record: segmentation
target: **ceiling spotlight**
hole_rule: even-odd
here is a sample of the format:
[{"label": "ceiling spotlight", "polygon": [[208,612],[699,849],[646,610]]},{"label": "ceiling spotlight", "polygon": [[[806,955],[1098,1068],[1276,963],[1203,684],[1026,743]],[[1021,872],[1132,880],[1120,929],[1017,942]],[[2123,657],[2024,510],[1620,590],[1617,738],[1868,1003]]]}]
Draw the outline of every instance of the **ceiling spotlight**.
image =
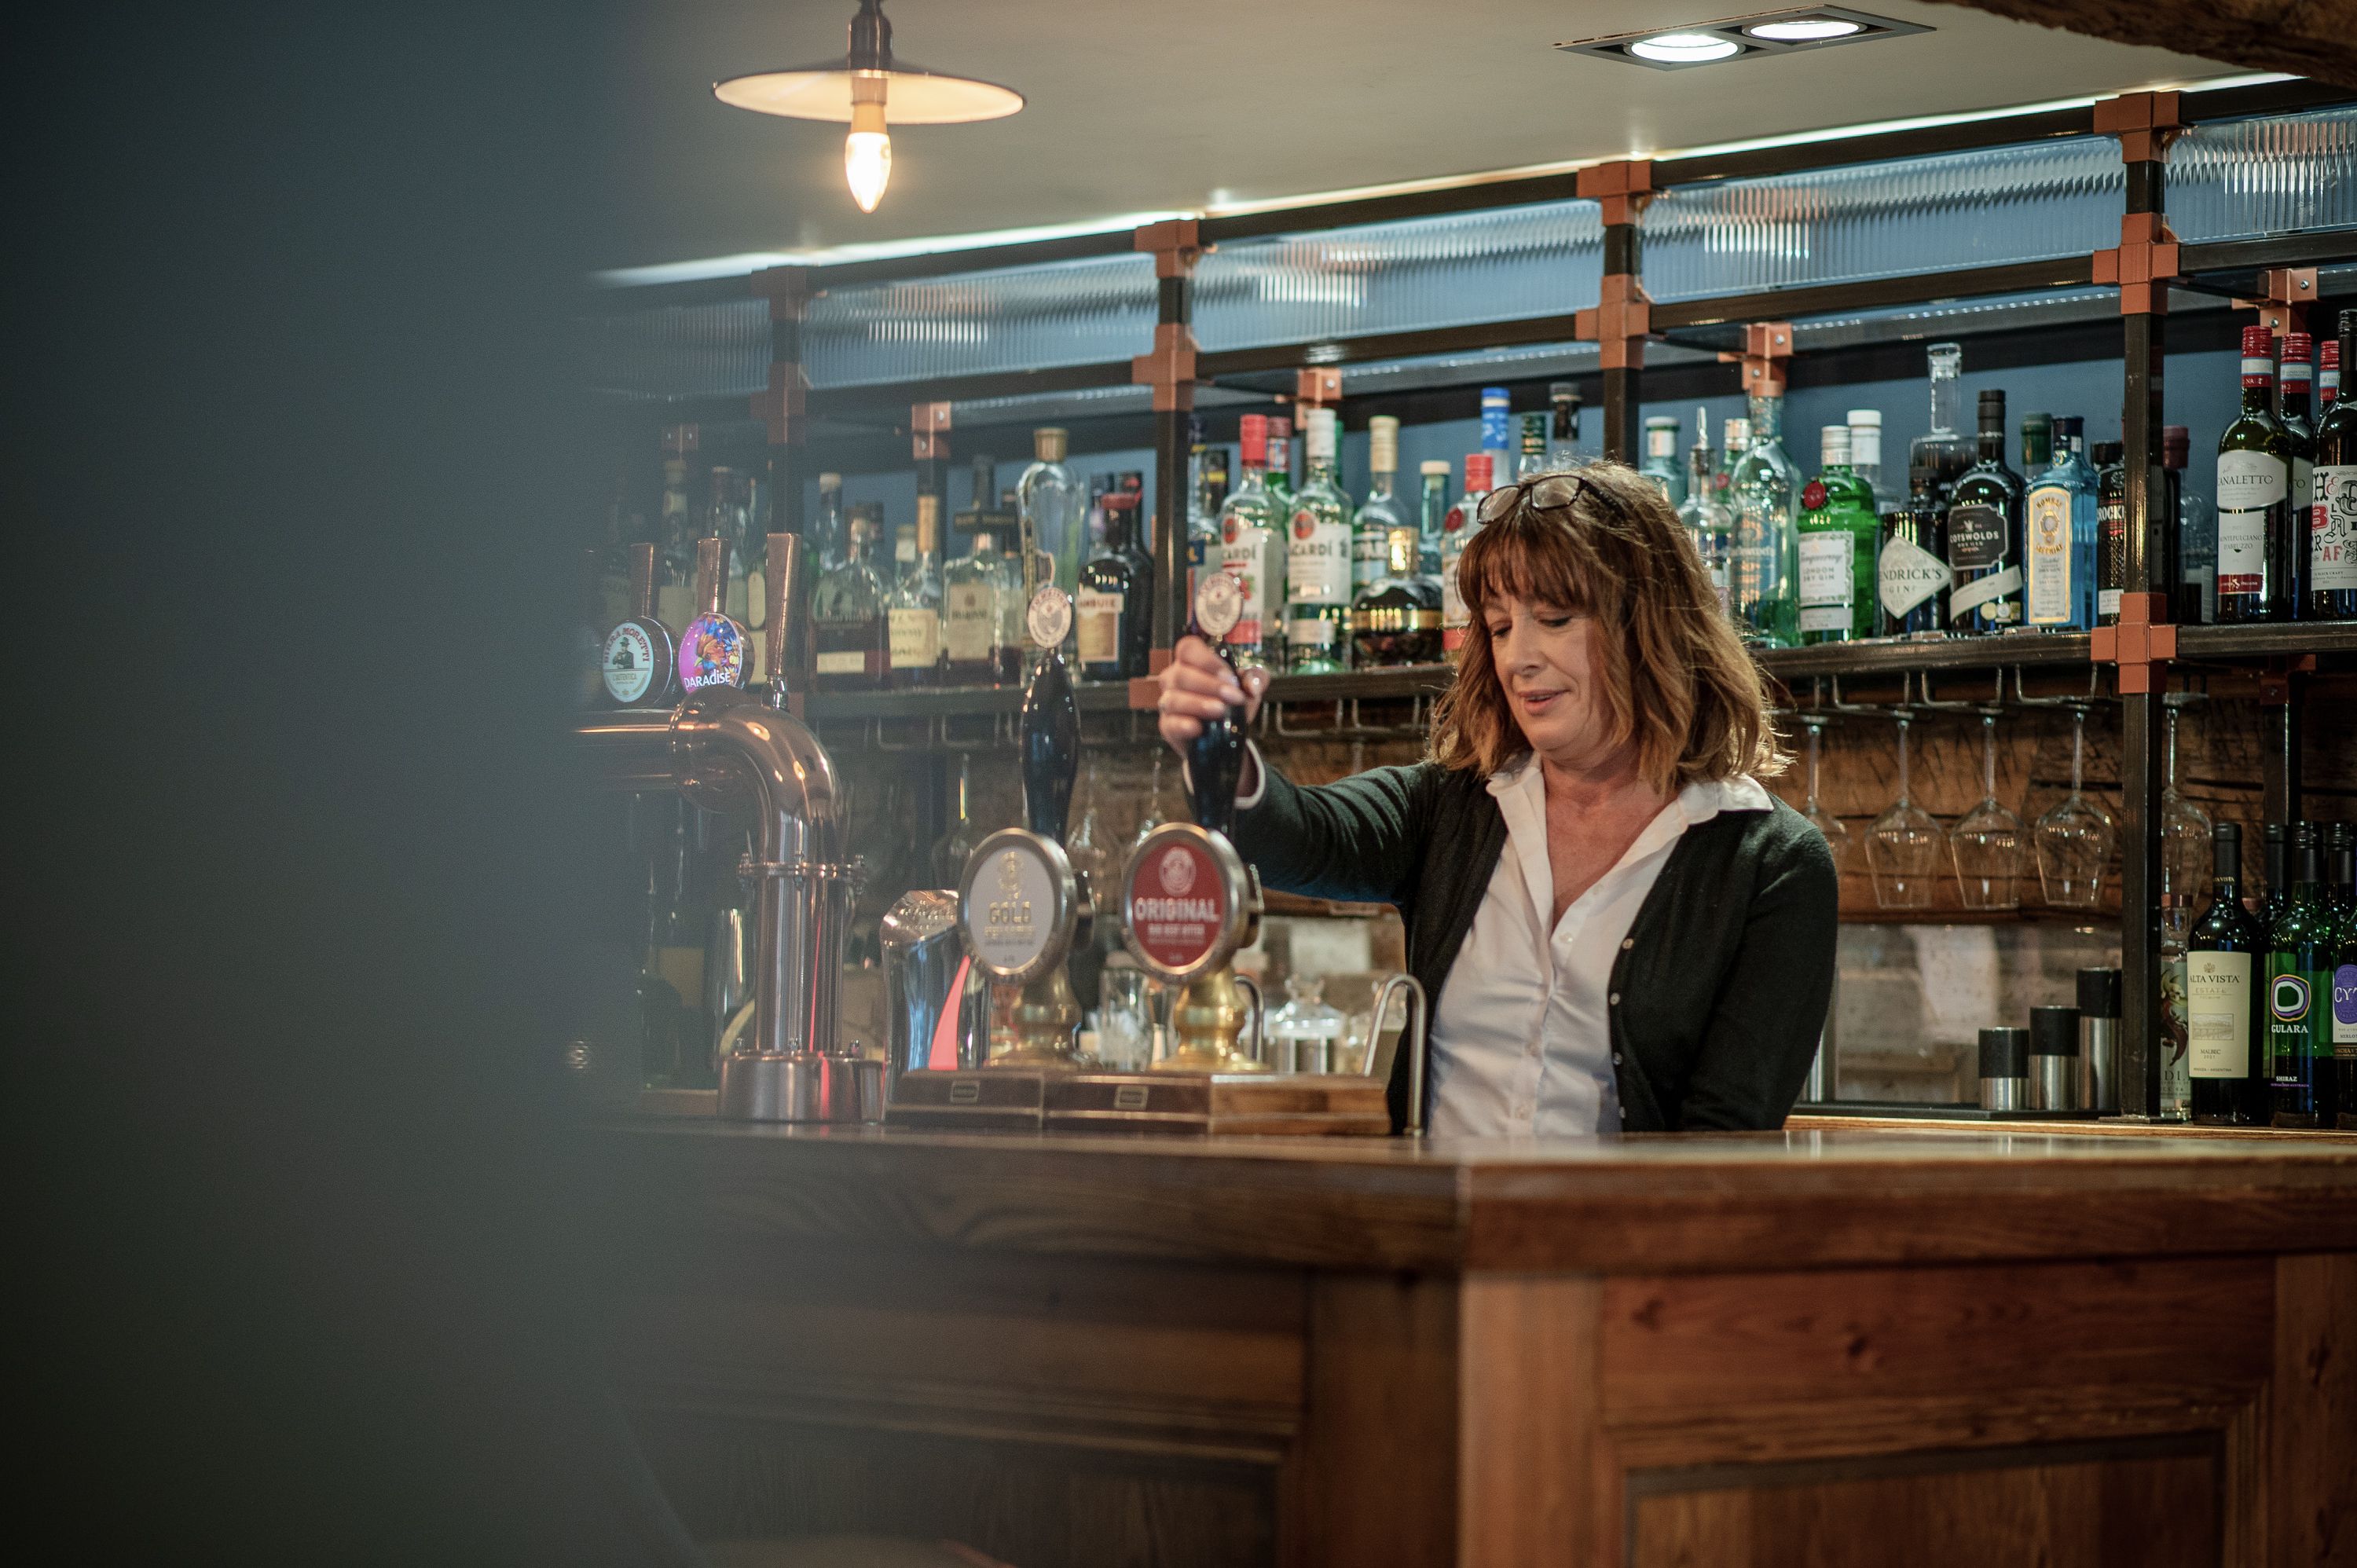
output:
[{"label": "ceiling spotlight", "polygon": [[848,123],[845,158],[847,185],[862,212],[873,212],[882,198],[890,175],[891,149],[887,118],[902,124],[962,123],[998,118],[1017,113],[1026,103],[1022,94],[997,84],[928,70],[896,59],[891,50],[892,27],[879,0],[862,0],[850,26],[846,58],[727,79],[714,84],[715,97],[733,106],[781,116]]},{"label": "ceiling spotlight", "polygon": [[1626,46],[1630,52],[1643,59],[1667,63],[1690,64],[1726,59],[1739,52],[1741,46],[1732,39],[1696,33],[1669,33],[1634,41]]},{"label": "ceiling spotlight", "polygon": [[1864,23],[1829,16],[1811,16],[1760,23],[1745,29],[1749,37],[1781,42],[1812,42],[1849,36],[1864,31]]}]

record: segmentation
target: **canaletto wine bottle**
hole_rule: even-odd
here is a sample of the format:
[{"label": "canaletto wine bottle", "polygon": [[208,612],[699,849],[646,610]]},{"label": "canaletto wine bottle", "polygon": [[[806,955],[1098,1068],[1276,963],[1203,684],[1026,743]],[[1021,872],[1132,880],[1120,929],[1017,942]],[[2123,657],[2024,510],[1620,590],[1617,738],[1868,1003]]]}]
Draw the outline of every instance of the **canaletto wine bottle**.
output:
[{"label": "canaletto wine bottle", "polygon": [[2220,822],[2213,829],[2213,903],[2188,936],[2186,990],[2192,1119],[2214,1124],[2264,1124],[2267,1119],[2268,1082],[2255,984],[2268,942],[2258,925],[2244,908],[2240,896],[2242,834],[2239,823]]},{"label": "canaletto wine bottle", "polygon": [[2288,526],[2293,438],[2275,414],[2273,404],[2274,363],[2271,335],[2264,325],[2244,328],[2242,348],[2242,409],[2220,437],[2217,467],[2217,619],[2222,625],[2284,618],[2289,614],[2281,596],[2285,574],[2280,559]]}]

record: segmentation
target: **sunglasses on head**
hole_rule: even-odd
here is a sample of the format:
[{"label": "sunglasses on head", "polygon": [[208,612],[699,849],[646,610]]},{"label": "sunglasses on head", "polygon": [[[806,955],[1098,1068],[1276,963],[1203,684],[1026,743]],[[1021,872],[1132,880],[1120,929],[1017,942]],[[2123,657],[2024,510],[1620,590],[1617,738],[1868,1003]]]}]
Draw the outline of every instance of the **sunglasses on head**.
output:
[{"label": "sunglasses on head", "polygon": [[1477,521],[1485,525],[1504,517],[1518,506],[1535,510],[1569,510],[1587,486],[1585,479],[1577,474],[1550,473],[1539,475],[1491,491],[1482,500],[1477,511]]}]

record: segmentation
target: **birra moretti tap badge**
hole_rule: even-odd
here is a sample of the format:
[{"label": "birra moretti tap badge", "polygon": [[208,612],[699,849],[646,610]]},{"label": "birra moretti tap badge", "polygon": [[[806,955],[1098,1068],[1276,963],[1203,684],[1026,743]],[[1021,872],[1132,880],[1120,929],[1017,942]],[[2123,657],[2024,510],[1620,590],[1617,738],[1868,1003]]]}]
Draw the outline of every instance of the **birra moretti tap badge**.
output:
[{"label": "birra moretti tap badge", "polygon": [[1135,875],[1131,877],[1125,916],[1135,940],[1146,957],[1176,972],[1200,964],[1221,940],[1230,920],[1227,885],[1210,852],[1195,835],[1172,835],[1148,848]]}]

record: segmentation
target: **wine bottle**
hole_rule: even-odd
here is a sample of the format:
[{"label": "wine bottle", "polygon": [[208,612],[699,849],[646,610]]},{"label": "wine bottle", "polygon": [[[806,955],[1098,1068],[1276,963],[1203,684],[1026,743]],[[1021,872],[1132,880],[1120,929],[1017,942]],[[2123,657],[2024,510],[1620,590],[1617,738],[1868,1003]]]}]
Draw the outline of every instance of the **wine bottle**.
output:
[{"label": "wine bottle", "polygon": [[2281,597],[2284,572],[2281,557],[2289,508],[2292,437],[2275,415],[2273,405],[2274,364],[2271,336],[2265,325],[2245,328],[2242,348],[2242,410],[2222,435],[2218,449],[2216,618],[2222,625],[2284,618],[2288,615]]},{"label": "wine bottle", "polygon": [[[2312,619],[2357,619],[2357,398],[2334,398],[2317,427],[2310,493],[2305,499],[2309,505],[2309,594],[2306,614]],[[2338,349],[2337,368],[2357,358],[2357,306],[2341,312]]]},{"label": "wine bottle", "polygon": [[2240,898],[2242,830],[2236,822],[2219,822],[2213,829],[2213,901],[2189,934],[2186,983],[2189,1065],[2193,1121],[2214,1124],[2263,1124],[2266,1119],[2267,1081],[2259,1010],[2255,1004],[2255,969],[2261,963],[2267,944],[2257,923],[2244,910]]},{"label": "wine bottle", "polygon": [[2340,943],[2340,928],[2321,896],[2321,875],[2316,823],[2291,824],[2292,880],[2289,896],[2270,933],[2266,968],[2266,1010],[2273,1125],[2292,1127],[2332,1126],[2334,1078],[2330,997]]}]

